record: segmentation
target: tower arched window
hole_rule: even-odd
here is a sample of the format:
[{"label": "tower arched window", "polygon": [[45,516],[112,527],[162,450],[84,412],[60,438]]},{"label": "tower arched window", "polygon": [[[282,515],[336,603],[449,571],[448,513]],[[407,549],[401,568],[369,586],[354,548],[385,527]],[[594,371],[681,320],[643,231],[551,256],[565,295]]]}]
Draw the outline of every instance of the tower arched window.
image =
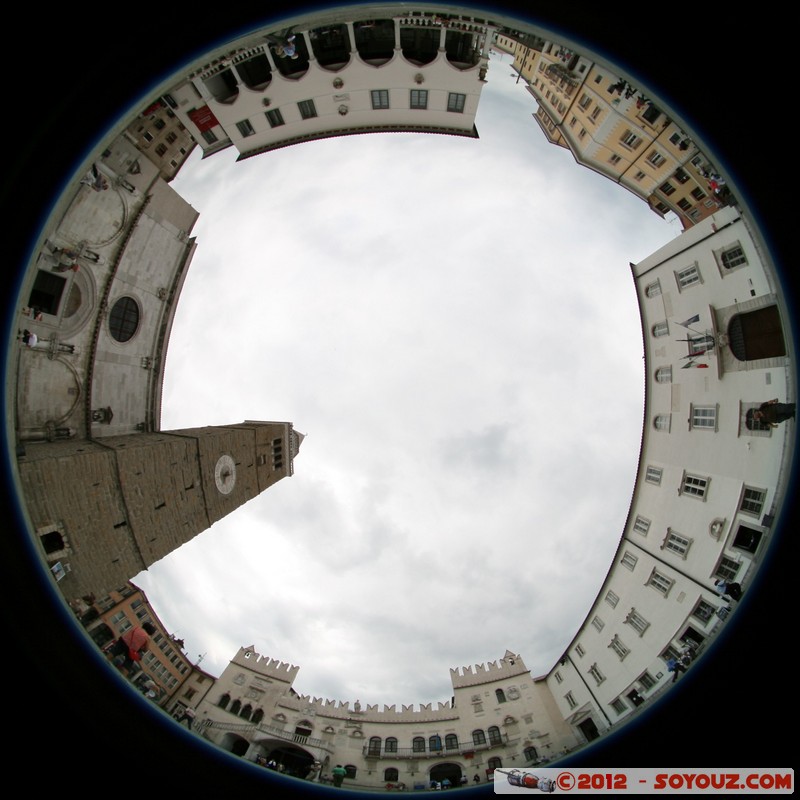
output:
[{"label": "tower arched window", "polygon": [[497,689],[495,692],[497,701],[500,703],[505,703],[506,701],[506,697],[504,691],[501,689]]},{"label": "tower arched window", "polygon": [[424,737],[414,737],[412,741],[412,752],[425,752],[425,741]]},{"label": "tower arched window", "polygon": [[239,713],[239,716],[249,721],[252,713],[252,708],[250,704],[248,704],[243,707]]},{"label": "tower arched window", "polygon": [[251,718],[252,722],[258,724],[263,718],[265,712],[261,709],[257,709],[253,714]]},{"label": "tower arched window", "polygon": [[502,743],[502,736],[500,730],[497,726],[489,726],[488,731],[489,743],[493,745],[500,744]]},{"label": "tower arched window", "polygon": [[387,737],[384,744],[384,752],[389,753],[397,753],[398,740],[394,737]]},{"label": "tower arched window", "polygon": [[237,715],[239,714],[241,707],[241,701],[237,699],[233,703],[230,708],[230,713]]},{"label": "tower arched window", "polygon": [[226,709],[231,699],[228,693],[223,694],[218,703],[218,706],[223,709]]},{"label": "tower arched window", "polygon": [[458,737],[454,734],[447,734],[445,738],[445,749],[450,750],[454,750],[458,749]]},{"label": "tower arched window", "polygon": [[441,738],[438,734],[433,736],[429,737],[429,748],[431,752],[441,751],[442,747],[442,743]]},{"label": "tower arched window", "polygon": [[368,755],[372,756],[376,756],[380,755],[381,751],[381,747],[382,741],[380,737],[375,736],[369,739],[368,748]]},{"label": "tower arched window", "polygon": [[477,729],[472,732],[472,736],[473,744],[477,746],[482,745],[486,743],[486,736],[484,731],[480,729]]}]

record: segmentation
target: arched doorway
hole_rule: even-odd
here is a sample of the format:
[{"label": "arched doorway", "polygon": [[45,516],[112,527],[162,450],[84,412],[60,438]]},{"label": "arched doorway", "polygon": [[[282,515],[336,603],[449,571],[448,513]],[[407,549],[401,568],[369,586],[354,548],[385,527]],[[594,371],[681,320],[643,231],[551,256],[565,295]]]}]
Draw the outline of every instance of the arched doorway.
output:
[{"label": "arched doorway", "polygon": [[260,744],[266,752],[266,758],[268,762],[275,760],[279,771],[291,776],[305,779],[316,761],[313,756],[301,748],[291,744],[279,742],[261,742]]},{"label": "arched doorway", "polygon": [[450,782],[451,787],[457,787],[461,785],[462,768],[458,764],[450,762],[438,764],[431,768],[430,773],[430,782],[435,781],[441,783],[447,778]]},{"label": "arched doorway", "polygon": [[736,315],[731,320],[728,327],[728,336],[731,352],[740,361],[747,361],[786,356],[786,350],[781,321],[777,306],[773,305]]}]

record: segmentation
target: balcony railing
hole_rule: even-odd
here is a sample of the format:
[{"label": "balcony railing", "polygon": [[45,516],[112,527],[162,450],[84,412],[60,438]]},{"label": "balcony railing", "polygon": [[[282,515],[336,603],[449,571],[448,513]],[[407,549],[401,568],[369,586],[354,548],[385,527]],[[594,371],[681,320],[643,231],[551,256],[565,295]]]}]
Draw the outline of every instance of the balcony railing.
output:
[{"label": "balcony railing", "polygon": [[441,758],[445,756],[464,755],[506,746],[508,742],[508,735],[503,733],[500,739],[494,740],[488,740],[479,744],[472,742],[460,742],[447,746],[443,743],[441,747],[431,749],[426,745],[425,749],[407,748],[385,749],[385,742],[379,747],[366,743],[362,751],[364,756],[369,759],[420,759]]}]

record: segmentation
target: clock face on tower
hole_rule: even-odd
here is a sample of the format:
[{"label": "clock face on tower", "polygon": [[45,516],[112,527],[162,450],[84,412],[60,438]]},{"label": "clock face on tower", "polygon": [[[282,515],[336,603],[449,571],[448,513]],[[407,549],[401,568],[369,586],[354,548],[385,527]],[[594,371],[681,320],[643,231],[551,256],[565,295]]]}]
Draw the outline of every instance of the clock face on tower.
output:
[{"label": "clock face on tower", "polygon": [[219,492],[225,495],[229,494],[233,490],[236,479],[236,466],[232,457],[227,454],[223,454],[217,461],[215,467],[214,474],[216,486]]}]

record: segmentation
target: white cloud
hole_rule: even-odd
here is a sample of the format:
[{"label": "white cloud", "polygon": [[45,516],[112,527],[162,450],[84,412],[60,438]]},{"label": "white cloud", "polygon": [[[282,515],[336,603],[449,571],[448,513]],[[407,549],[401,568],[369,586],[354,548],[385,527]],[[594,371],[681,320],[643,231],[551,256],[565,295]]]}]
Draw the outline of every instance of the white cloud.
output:
[{"label": "white cloud", "polygon": [[297,472],[137,578],[167,626],[184,639],[191,657],[204,653],[203,667],[218,675],[240,646],[253,644],[262,654],[301,666],[296,690],[331,699],[394,704],[445,701],[451,696],[449,669],[498,658],[509,648],[520,653],[536,675],[549,670],[577,629],[604,578],[628,511],[641,437],[643,390],[641,331],[629,266],[675,235],[642,201],[573,162],[571,155],[547,143],[531,116],[536,104],[510,76],[507,63],[493,65],[477,119],[480,140],[401,134],[347,137],[294,147],[234,164],[230,152],[187,166],[173,185],[201,214],[195,230],[199,245],[179,305],[167,360],[162,427],[167,429],[261,418],[286,419],[307,435],[295,464]]}]

